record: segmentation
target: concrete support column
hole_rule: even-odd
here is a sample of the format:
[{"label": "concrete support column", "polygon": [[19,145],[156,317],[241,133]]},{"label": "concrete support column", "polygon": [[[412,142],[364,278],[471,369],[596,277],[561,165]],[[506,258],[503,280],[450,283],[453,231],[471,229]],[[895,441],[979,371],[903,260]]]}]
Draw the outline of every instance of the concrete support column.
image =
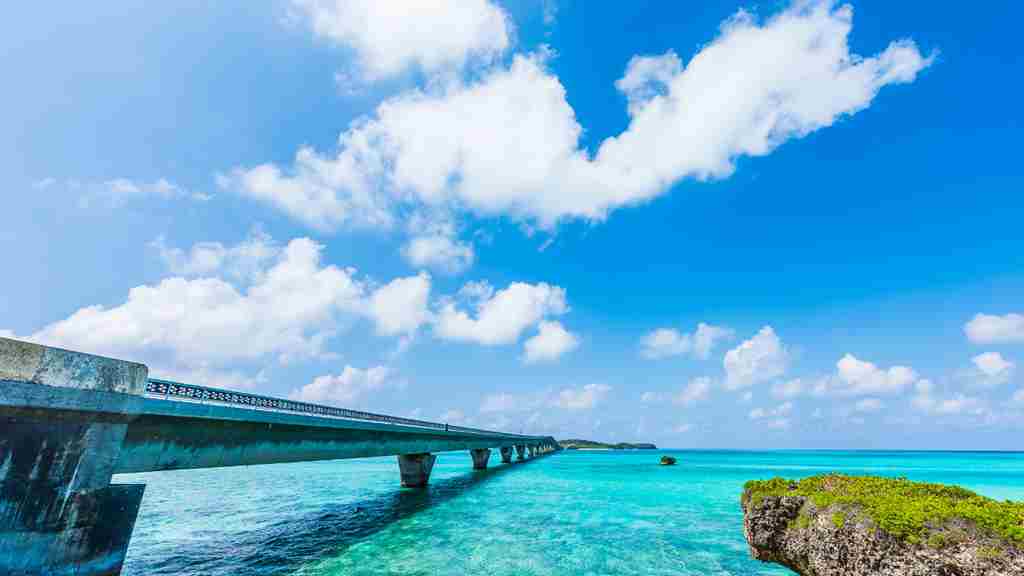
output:
[{"label": "concrete support column", "polygon": [[472,449],[470,451],[473,461],[473,468],[477,470],[483,470],[487,468],[489,458],[491,454],[491,449]]},{"label": "concrete support column", "polygon": [[401,480],[401,485],[405,487],[425,487],[428,483],[432,468],[436,459],[435,455],[428,453],[419,453],[417,454],[404,454],[397,457],[400,470]]},{"label": "concrete support column", "polygon": [[529,451],[529,458],[535,458],[537,455],[537,448],[535,445],[531,445],[528,447]]},{"label": "concrete support column", "polygon": [[515,445],[515,449],[517,454],[517,460],[521,461],[524,460],[524,456],[526,451],[526,445]]},{"label": "concrete support column", "polygon": [[[123,405],[144,392],[148,373],[146,366],[0,338],[0,514],[0,574],[43,574],[87,576],[119,575],[145,486],[109,484],[127,429],[127,417],[117,415]],[[103,412],[73,411],[64,409],[68,403],[86,397]],[[45,411],[26,409],[25,405],[53,407]]]},{"label": "concrete support column", "polygon": [[509,446],[505,446],[500,448],[501,459],[502,463],[509,464],[512,462],[513,448]]}]

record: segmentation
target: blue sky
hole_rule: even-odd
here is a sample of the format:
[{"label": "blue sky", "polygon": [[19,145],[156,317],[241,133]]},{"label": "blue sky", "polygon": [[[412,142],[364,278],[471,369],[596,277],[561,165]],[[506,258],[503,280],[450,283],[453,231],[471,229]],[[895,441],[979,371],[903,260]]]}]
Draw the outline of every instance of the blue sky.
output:
[{"label": "blue sky", "polygon": [[480,426],[686,447],[1015,448],[1024,423],[1024,287],[1021,177],[1017,165],[1022,89],[1013,25],[1024,13],[1013,4],[977,9],[912,2],[693,3],[464,0],[421,4],[419,14],[396,2],[281,0],[264,4],[185,2],[164,6],[117,2],[82,8],[15,7],[0,36],[8,89],[0,93],[7,217],[0,238],[8,247],[0,326],[8,335],[146,362],[155,376]]}]

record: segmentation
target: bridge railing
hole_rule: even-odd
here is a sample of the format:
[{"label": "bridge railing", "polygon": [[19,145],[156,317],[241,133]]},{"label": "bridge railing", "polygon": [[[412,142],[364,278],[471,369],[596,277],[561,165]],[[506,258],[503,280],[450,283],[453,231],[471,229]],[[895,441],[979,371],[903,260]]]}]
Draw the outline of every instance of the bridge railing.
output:
[{"label": "bridge railing", "polygon": [[413,426],[454,432],[528,438],[534,437],[524,435],[457,426],[434,422],[336,407],[220,389],[159,379],[150,378],[147,383],[146,394],[152,397],[199,402],[217,403],[256,409],[301,413],[309,415]]}]

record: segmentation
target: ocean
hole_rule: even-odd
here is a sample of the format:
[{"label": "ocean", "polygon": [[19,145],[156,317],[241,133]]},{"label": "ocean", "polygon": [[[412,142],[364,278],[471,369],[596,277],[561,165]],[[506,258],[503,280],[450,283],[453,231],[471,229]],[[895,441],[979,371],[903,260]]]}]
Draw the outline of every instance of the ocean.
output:
[{"label": "ocean", "polygon": [[[792,572],[748,558],[739,499],[744,481],[779,476],[794,478],[826,472],[904,476],[914,480],[958,484],[993,498],[1024,500],[1024,453],[962,452],[771,451],[767,452],[653,450],[649,451],[565,451],[531,461],[504,466],[495,450],[488,471],[472,471],[468,452],[439,453],[428,489],[401,489],[395,457],[118,475],[114,481],[148,484],[122,574],[141,576],[165,575],[298,576],[361,575],[784,575]],[[664,453],[677,457],[677,466],[657,465]]]}]

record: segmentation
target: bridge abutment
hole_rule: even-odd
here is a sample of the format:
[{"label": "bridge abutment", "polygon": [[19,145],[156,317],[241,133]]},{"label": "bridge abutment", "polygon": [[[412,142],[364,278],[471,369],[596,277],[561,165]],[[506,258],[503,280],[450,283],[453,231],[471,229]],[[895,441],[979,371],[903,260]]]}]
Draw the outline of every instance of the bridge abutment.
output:
[{"label": "bridge abutment", "polygon": [[489,459],[491,454],[491,449],[474,449],[470,451],[473,461],[473,469],[479,470],[483,470],[487,468]]},{"label": "bridge abutment", "polygon": [[[86,576],[115,575],[121,570],[145,486],[109,484],[128,424],[126,417],[116,415],[118,405],[144,391],[148,370],[142,365],[61,350],[0,338],[0,424],[4,432],[0,439],[0,574],[44,574]],[[112,409],[107,415],[65,409],[66,400],[84,397]]]},{"label": "bridge abutment", "polygon": [[508,464],[512,463],[513,448],[509,446],[504,446],[500,448],[501,459],[502,463]]},{"label": "bridge abutment", "polygon": [[436,456],[429,453],[419,453],[417,454],[405,454],[397,456],[399,465],[401,478],[401,485],[404,487],[424,487],[428,484],[431,471],[436,460]]}]

